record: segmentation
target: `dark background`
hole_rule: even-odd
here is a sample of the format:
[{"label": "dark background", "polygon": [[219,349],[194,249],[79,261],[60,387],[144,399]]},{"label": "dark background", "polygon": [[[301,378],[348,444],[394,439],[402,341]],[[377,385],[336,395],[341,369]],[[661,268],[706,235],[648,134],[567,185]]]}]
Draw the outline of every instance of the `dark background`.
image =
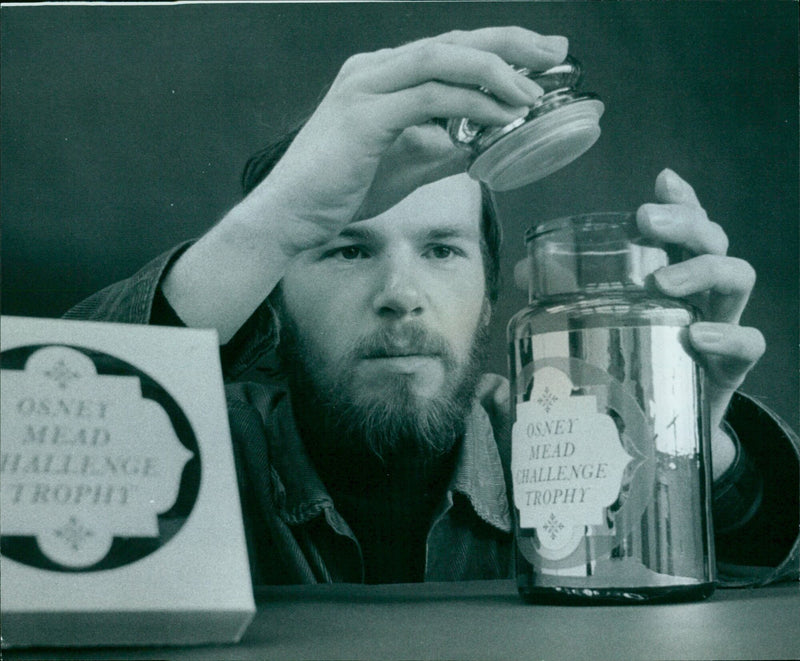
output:
[{"label": "dark background", "polygon": [[2,314],[56,317],[93,291],[124,277],[178,241],[201,234],[239,199],[239,174],[247,157],[310,109],[347,56],[450,30],[509,24],[570,36],[571,50],[586,66],[584,89],[600,93],[606,104],[602,138],[585,156],[551,177],[498,200],[505,220],[505,289],[496,310],[491,368],[505,373],[504,325],[526,298],[511,285],[511,267],[523,254],[523,229],[535,221],[581,211],[631,209],[652,198],[653,179],[663,167],[670,166],[694,185],[711,218],[724,225],[731,239],[731,253],[751,261],[760,276],[743,323],[762,328],[769,350],[744,387],[797,425],[798,417],[798,14],[796,2],[673,2],[628,3],[460,3],[225,4],[160,6],[38,6],[2,8],[2,293]]}]

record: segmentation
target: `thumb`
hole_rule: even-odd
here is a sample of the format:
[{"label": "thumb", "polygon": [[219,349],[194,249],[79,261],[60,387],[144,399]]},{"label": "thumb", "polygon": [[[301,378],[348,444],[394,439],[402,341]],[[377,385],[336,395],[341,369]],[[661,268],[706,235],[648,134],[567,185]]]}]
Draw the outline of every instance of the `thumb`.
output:
[{"label": "thumb", "polygon": [[357,215],[357,219],[373,217],[393,206],[421,186],[455,174],[465,172],[468,162],[468,153],[464,150],[456,147],[442,128],[433,124],[426,124],[405,129],[386,152],[380,158],[372,184]]},{"label": "thumb", "polygon": [[497,374],[483,374],[476,388],[476,395],[489,417],[497,441],[505,443],[510,433],[510,388],[509,381],[504,377]]}]

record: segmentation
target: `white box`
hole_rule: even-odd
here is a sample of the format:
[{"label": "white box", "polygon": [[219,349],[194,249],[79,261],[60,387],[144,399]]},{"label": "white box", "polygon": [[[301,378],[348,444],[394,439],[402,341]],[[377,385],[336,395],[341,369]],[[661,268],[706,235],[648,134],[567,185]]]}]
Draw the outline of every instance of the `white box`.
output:
[{"label": "white box", "polygon": [[3,316],[0,320],[0,405],[0,543],[0,602],[3,646],[195,644],[238,641],[251,620],[255,610],[215,331]]}]

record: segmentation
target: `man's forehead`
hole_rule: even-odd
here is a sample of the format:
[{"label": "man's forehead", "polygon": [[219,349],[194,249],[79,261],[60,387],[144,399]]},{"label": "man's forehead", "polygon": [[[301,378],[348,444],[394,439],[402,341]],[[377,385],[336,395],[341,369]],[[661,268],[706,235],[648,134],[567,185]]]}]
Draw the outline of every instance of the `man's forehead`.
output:
[{"label": "man's forehead", "polygon": [[377,216],[353,223],[347,226],[343,232],[376,231],[408,230],[417,233],[456,233],[466,236],[472,235],[479,236],[482,204],[480,186],[465,174],[458,174],[425,185],[417,189],[394,206]]}]

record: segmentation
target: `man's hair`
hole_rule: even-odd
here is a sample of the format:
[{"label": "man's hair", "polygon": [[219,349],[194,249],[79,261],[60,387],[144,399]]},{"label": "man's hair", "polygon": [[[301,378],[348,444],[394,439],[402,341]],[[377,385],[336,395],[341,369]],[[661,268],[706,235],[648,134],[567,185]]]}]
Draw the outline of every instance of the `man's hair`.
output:
[{"label": "man's hair", "polygon": [[[481,183],[482,207],[481,212],[481,248],[483,260],[487,297],[491,303],[496,302],[499,290],[500,261],[499,257],[502,234],[498,218],[491,200],[490,190]],[[279,137],[251,157],[245,165],[241,179],[242,188],[245,195],[249,194],[260,182],[264,180],[288,149],[294,139],[302,128],[303,124]]]}]

